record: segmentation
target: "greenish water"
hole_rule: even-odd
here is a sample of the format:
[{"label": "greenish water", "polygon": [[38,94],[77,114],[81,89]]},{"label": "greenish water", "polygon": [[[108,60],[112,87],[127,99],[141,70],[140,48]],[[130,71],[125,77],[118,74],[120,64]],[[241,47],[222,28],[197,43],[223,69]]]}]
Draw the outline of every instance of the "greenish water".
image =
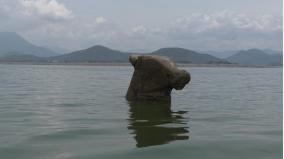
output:
[{"label": "greenish water", "polygon": [[282,158],[282,68],[185,68],[191,73],[192,81],[181,91],[173,91],[172,98],[172,103],[128,103],[124,97],[133,71],[132,67],[90,66],[47,66],[25,65],[0,65],[0,159],[7,159],[147,159],[185,159],[189,158],[198,159],[255,159]]}]

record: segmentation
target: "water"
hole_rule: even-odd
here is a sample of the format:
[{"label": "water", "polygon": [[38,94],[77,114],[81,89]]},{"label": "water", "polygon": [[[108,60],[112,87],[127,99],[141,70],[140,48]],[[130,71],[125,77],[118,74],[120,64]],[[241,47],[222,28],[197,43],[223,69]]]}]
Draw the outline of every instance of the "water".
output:
[{"label": "water", "polygon": [[253,159],[282,158],[282,68],[185,68],[192,74],[192,82],[181,91],[173,91],[171,104],[167,103],[128,103],[124,97],[133,71],[132,67],[92,66],[54,66],[18,65],[0,65],[0,158],[8,159],[134,159],[154,158],[159,159],[182,159],[186,158],[215,159]]}]

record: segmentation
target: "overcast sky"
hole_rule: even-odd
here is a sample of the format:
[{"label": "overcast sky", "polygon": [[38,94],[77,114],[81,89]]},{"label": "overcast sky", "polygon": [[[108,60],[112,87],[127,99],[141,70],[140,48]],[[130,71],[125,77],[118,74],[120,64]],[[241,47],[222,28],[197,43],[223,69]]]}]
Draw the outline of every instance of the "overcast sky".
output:
[{"label": "overcast sky", "polygon": [[182,47],[195,50],[227,50],[257,48],[269,48],[278,50],[282,50],[282,0],[142,0],[31,0],[0,0],[0,31],[6,31],[17,32],[30,41],[38,45],[66,48],[70,50],[76,50],[100,44],[116,49],[127,50],[154,50],[163,47]]}]

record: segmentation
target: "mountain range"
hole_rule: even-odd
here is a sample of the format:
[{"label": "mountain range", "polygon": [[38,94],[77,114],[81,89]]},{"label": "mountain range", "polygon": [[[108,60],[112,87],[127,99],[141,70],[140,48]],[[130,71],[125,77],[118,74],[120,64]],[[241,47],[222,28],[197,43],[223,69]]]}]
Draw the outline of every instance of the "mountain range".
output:
[{"label": "mountain range", "polygon": [[[17,34],[8,32],[0,33],[0,62],[38,62],[61,63],[93,63],[98,62],[102,63],[104,62],[109,63],[113,62],[124,63],[128,63],[128,56],[134,54],[138,54],[133,52],[124,52],[116,50],[111,49],[104,46],[98,45],[93,46],[89,48],[61,55],[56,53],[55,52],[43,47],[39,47],[32,44]],[[220,58],[213,56],[208,53],[202,53],[191,50],[175,47],[170,48],[162,48],[152,52],[148,53],[142,53],[139,55],[156,55],[169,57],[169,58],[178,63],[197,64],[236,64],[242,66],[278,66],[282,65],[282,53],[277,51],[269,50],[265,50],[253,49],[230,52],[230,56],[227,58]],[[225,53],[220,53],[223,55]]]},{"label": "mountain range", "polygon": [[[122,52],[117,50],[113,50],[106,47],[100,45],[96,45],[87,49],[74,52],[71,53],[58,56],[52,57],[49,59],[50,61],[61,62],[71,62],[73,63],[80,62],[128,62],[128,58],[130,54],[134,54],[136,53],[126,52]],[[201,64],[218,63],[229,63],[224,60],[215,57],[207,54],[201,54],[194,51],[189,50],[181,48],[163,48],[150,53],[147,53],[147,55],[155,55],[164,56],[168,57],[176,62],[181,63]]]}]

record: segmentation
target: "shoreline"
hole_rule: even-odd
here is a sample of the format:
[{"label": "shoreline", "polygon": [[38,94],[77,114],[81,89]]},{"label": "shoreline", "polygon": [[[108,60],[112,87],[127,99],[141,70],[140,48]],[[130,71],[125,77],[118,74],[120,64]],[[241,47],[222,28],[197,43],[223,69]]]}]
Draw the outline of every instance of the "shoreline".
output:
[{"label": "shoreline", "polygon": [[[109,62],[101,63],[103,62],[91,63],[63,63],[45,62],[0,62],[0,64],[5,65],[50,65],[69,66],[131,66],[131,64],[129,63]],[[236,64],[191,64],[181,63],[177,63],[175,64],[179,67],[212,67],[237,68],[283,68],[283,66],[243,66]]]}]

